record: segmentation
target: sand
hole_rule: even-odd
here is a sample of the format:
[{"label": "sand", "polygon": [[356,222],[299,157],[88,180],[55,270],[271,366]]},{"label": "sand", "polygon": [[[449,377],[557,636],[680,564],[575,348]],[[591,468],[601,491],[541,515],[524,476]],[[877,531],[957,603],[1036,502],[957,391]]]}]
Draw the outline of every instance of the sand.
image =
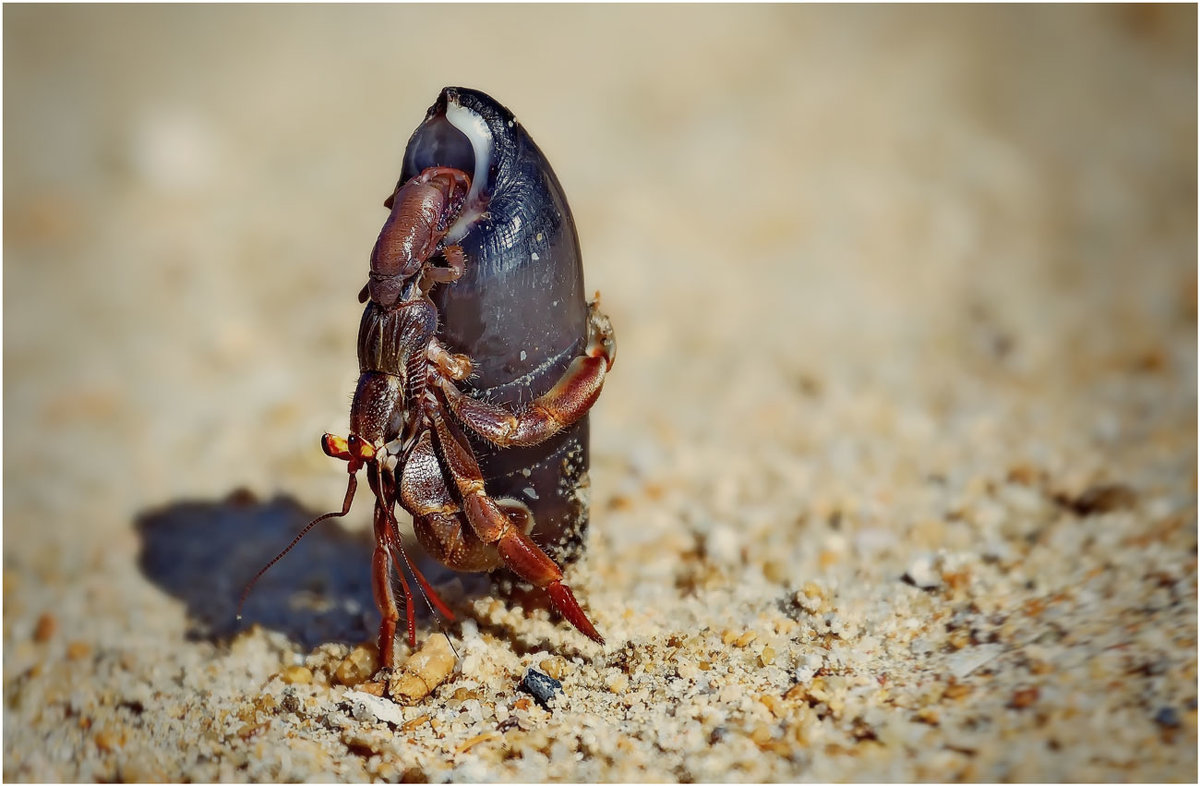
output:
[{"label": "sand", "polygon": [[[1185,780],[1197,779],[1196,10],[1192,7],[86,7],[5,7],[3,774],[6,780],[331,780],[534,781]],[[554,163],[580,226],[589,289],[599,289],[617,332],[618,360],[592,417],[592,530],[586,559],[567,576],[609,643],[594,645],[542,609],[498,597],[479,577],[434,574],[460,621],[443,625],[459,656],[454,676],[413,707],[375,701],[362,679],[377,621],[369,593],[369,504],[319,529],[259,585],[240,624],[232,617],[241,585],[311,517],[340,504],[345,468],[318,450],[321,432],[345,433],[359,308],[356,299],[407,137],[444,84],[480,87],[513,109]],[[562,693],[544,707],[517,687],[530,666],[559,679]],[[423,614],[422,642],[443,628]]]}]

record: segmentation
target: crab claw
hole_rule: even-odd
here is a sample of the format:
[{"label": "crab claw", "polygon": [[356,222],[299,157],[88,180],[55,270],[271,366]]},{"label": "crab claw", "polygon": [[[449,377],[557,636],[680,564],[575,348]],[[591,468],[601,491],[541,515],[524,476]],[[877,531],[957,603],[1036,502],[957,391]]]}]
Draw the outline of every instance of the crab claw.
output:
[{"label": "crab claw", "polygon": [[560,581],[556,581],[544,588],[553,605],[563,616],[569,622],[588,638],[602,645],[605,644],[605,640],[597,631],[579,605],[570,587]]},{"label": "crab claw", "polygon": [[569,586],[562,582],[563,575],[559,567],[523,532],[513,526],[497,541],[496,546],[507,567],[518,575],[546,592],[553,605],[563,617],[587,637],[600,644],[605,643],[580,606]]}]

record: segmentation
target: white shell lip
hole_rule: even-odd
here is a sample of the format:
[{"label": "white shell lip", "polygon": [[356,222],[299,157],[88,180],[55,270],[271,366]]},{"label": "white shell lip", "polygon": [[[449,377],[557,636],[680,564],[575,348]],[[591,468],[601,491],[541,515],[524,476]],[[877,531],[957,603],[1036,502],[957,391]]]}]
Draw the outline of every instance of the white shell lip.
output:
[{"label": "white shell lip", "polygon": [[472,148],[475,164],[470,187],[462,214],[451,226],[446,235],[447,240],[453,243],[459,240],[466,234],[470,227],[484,212],[484,201],[481,197],[491,164],[492,148],[492,137],[485,121],[481,116],[458,103],[457,96],[451,95],[446,101],[445,118],[450,124],[466,137]]}]

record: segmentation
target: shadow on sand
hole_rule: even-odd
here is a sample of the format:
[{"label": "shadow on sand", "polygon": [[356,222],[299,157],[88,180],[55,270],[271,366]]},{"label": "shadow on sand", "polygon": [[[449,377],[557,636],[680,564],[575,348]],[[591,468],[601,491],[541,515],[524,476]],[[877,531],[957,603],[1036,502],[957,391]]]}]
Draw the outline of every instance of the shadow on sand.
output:
[{"label": "shadow on sand", "polygon": [[[374,541],[370,530],[349,532],[337,518],[321,522],[259,580],[243,606],[241,621],[236,618],[238,602],[246,583],[319,514],[302,508],[292,497],[278,496],[264,503],[239,490],[222,501],[180,501],[140,514],[135,523],[142,542],[139,564],[144,574],[155,584],[186,603],[190,621],[189,638],[223,641],[254,624],[278,631],[307,649],[328,641],[352,644],[375,639],[380,619],[370,589],[370,564]],[[502,570],[496,584],[485,574],[459,574],[433,561],[414,543],[406,540],[411,558],[457,615],[464,616],[466,599],[491,594],[528,610],[548,608],[545,594],[513,580]],[[513,632],[480,622],[480,628],[508,640],[517,652],[538,650],[540,642],[510,640]],[[438,625],[417,599],[418,639]]]},{"label": "shadow on sand", "polygon": [[275,564],[260,580],[244,604],[242,621],[236,618],[237,605],[245,583],[316,516],[289,497],[278,496],[264,503],[241,491],[217,502],[192,501],[178,502],[139,515],[136,524],[142,543],[139,565],[148,579],[185,602],[193,625],[188,633],[197,638],[224,639],[255,623],[279,631],[308,648],[329,640],[351,643],[370,639],[379,623],[368,581],[373,541],[369,532],[349,532],[336,519],[320,523],[282,560]]}]

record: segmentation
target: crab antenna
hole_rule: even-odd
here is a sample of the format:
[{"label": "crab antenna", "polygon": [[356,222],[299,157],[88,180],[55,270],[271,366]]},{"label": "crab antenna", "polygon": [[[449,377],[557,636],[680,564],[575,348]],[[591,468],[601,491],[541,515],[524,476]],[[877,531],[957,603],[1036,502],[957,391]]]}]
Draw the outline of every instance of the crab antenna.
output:
[{"label": "crab antenna", "polygon": [[402,543],[398,530],[398,523],[395,518],[394,511],[388,511],[389,522],[392,528],[392,541],[389,546],[393,556],[393,560],[399,564],[400,560],[396,560],[397,552],[417,581],[424,599],[429,611],[439,618],[446,618],[452,621],[456,619],[455,615],[443,602],[421,572],[413,563]]},{"label": "crab antenna", "polygon": [[[429,584],[427,580],[412,562],[407,552],[401,543],[394,541],[387,545],[392,554],[392,558],[403,581],[403,569],[405,565],[417,580],[420,594],[428,609],[437,621],[439,627],[449,640],[445,625],[445,619],[456,620],[453,612],[448,608]],[[458,654],[451,641],[450,646],[457,658]],[[403,562],[403,566],[397,558],[397,551]],[[406,602],[411,605],[411,598],[406,596]],[[406,581],[404,585],[407,590]]]},{"label": "crab antenna", "polygon": [[306,525],[295,537],[290,544],[260,569],[254,577],[246,584],[239,601],[236,616],[238,620],[242,620],[242,611],[245,601],[258,580],[275,564],[296,546],[303,537],[319,523],[327,519],[346,516],[350,510],[356,490],[357,484],[356,474],[350,473],[347,491],[340,512],[329,512],[318,517]]}]

